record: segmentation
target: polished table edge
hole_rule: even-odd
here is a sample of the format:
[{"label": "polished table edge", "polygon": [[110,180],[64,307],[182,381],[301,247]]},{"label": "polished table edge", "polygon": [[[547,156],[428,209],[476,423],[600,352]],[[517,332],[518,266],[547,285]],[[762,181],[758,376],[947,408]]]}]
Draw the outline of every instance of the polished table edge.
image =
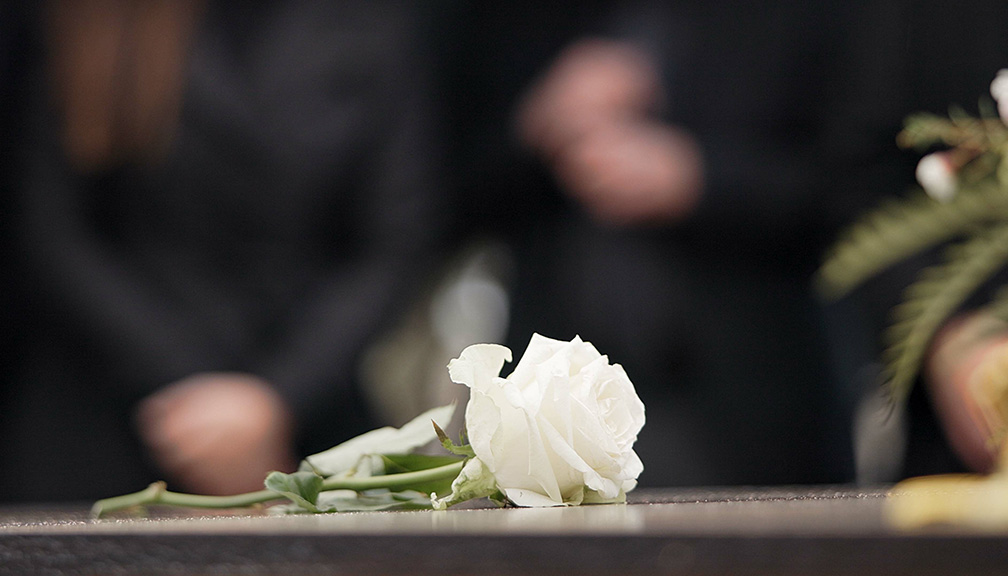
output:
[{"label": "polished table edge", "polygon": [[643,489],[632,493],[627,506],[591,506],[557,509],[487,509],[478,507],[440,512],[384,512],[290,517],[255,514],[185,517],[178,511],[159,511],[155,517],[90,521],[83,506],[0,507],[0,574],[289,574],[312,573],[359,574],[782,574],[883,574],[887,575],[1008,574],[1008,539],[1002,534],[979,533],[943,528],[911,532],[893,530],[881,520],[886,487],[864,489],[845,487]]}]

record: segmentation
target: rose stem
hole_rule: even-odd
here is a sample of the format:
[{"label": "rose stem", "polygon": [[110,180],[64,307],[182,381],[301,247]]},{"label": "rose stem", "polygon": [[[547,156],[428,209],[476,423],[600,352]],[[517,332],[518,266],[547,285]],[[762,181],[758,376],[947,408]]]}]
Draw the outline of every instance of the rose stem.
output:
[{"label": "rose stem", "polygon": [[[198,508],[238,508],[284,498],[271,490],[264,490],[228,496],[212,496],[174,492],[168,491],[164,482],[156,482],[139,492],[118,496],[97,501],[91,509],[92,518],[98,518],[103,514],[136,506],[157,504]],[[429,469],[395,474],[356,478],[327,478],[322,485],[322,491],[345,489],[359,491],[378,488],[408,488],[414,485],[457,476],[463,467],[464,461]]]}]

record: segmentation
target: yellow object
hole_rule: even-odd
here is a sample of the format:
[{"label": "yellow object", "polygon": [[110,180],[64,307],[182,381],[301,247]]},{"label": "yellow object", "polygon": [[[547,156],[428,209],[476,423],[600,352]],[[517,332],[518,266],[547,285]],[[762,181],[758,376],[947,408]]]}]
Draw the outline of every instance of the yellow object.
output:
[{"label": "yellow object", "polygon": [[886,507],[887,518],[895,527],[903,529],[918,529],[934,525],[943,525],[988,531],[1008,531],[1008,443],[1004,442],[1008,415],[1008,345],[1000,344],[999,349],[988,355],[977,367],[970,379],[969,388],[992,448],[998,455],[995,472],[989,475],[959,474],[940,475],[912,478],[898,483],[890,492]]},{"label": "yellow object", "polygon": [[899,483],[892,489],[886,503],[886,515],[891,524],[900,529],[919,529],[936,525],[953,526],[972,530],[995,531],[1008,531],[1008,476],[998,473],[987,476],[962,474],[928,476],[909,479]]}]

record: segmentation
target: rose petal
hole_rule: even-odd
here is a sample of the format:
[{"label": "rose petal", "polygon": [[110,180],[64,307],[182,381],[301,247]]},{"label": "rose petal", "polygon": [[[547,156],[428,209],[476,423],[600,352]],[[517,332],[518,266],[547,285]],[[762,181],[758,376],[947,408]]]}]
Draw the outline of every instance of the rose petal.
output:
[{"label": "rose petal", "polygon": [[569,342],[557,341],[534,333],[526,351],[509,376],[502,378],[498,374],[511,353],[506,348],[494,345],[472,345],[448,365],[451,379],[471,387],[471,396],[466,411],[466,425],[473,450],[494,476],[498,487],[517,505],[540,506],[581,503],[586,490],[605,501],[620,501],[627,490],[633,489],[643,466],[632,447],[645,420],[644,408],[622,366],[613,365],[590,344],[576,337]]},{"label": "rose petal", "polygon": [[515,488],[502,490],[507,498],[514,504],[518,506],[529,507],[550,507],[563,506],[565,503],[561,500],[554,500],[537,492],[532,490],[516,489]]},{"label": "rose petal", "polygon": [[493,385],[493,380],[497,378],[505,362],[510,362],[512,358],[511,351],[506,347],[495,344],[477,344],[468,347],[462,351],[459,358],[451,360],[448,365],[449,377],[454,382],[467,385],[471,388],[482,390]]}]

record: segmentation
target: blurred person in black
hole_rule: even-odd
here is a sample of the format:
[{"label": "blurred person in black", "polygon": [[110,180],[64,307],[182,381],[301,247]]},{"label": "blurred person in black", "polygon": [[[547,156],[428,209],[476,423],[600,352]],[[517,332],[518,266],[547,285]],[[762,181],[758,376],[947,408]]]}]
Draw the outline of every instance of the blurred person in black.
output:
[{"label": "blurred person in black", "polygon": [[268,469],[292,469],[299,457],[331,446],[374,425],[356,386],[356,365],[363,350],[398,312],[430,264],[441,221],[434,177],[424,53],[417,43],[415,10],[406,2],[329,2],[309,0],[255,3],[98,0],[81,2],[58,0],[16,7],[22,40],[6,55],[19,62],[18,95],[4,112],[19,120],[4,142],[12,153],[4,173],[19,207],[12,232],[18,287],[30,296],[17,334],[20,355],[0,405],[0,499],[8,501],[89,499],[135,490],[158,478],[181,490],[224,493],[258,489]]},{"label": "blurred person in black", "polygon": [[[12,171],[0,169],[0,268],[3,272],[0,278],[0,365],[0,402],[11,386],[13,368],[17,353],[15,347],[18,341],[16,334],[19,316],[22,310],[21,301],[14,281],[17,275],[14,266],[12,226],[16,213],[16,205],[12,192],[13,188]],[[21,84],[18,80],[22,70],[15,53],[21,42],[22,22],[20,12],[10,3],[1,3],[0,8],[0,79],[7,80],[0,83],[0,134],[12,134],[18,125],[13,103],[18,99],[18,88]],[[16,150],[13,138],[0,138],[0,157],[11,158]]]},{"label": "blurred person in black", "polygon": [[880,102],[878,111],[856,109],[887,92],[871,88],[864,65],[881,66],[850,32],[863,14],[861,5],[780,1],[744,4],[712,2],[613,2],[555,3],[535,9],[469,4],[445,27],[459,44],[444,43],[456,92],[448,113],[462,136],[454,159],[469,216],[482,233],[495,225],[516,253],[511,346],[519,348],[532,330],[560,339],[579,334],[626,368],[647,408],[648,421],[637,444],[645,467],[641,485],[785,484],[853,481],[851,422],[857,393],[836,377],[822,311],[809,280],[838,229],[867,207],[895,170],[888,161],[869,168],[876,189],[846,189],[864,166],[853,165],[893,139],[898,123],[882,126],[897,103]]},{"label": "blurred person in black", "polygon": [[[993,75],[1008,62],[1008,45],[998,26],[1008,14],[1003,6],[981,1],[955,5],[899,0],[891,2],[818,3],[768,2],[733,7],[728,19],[726,3],[627,2],[585,7],[585,19],[605,22],[558,52],[518,102],[517,138],[543,162],[563,199],[550,224],[521,230],[514,245],[526,261],[515,291],[517,338],[531,326],[550,326],[563,337],[579,331],[629,368],[650,411],[639,452],[650,469],[641,477],[644,484],[771,484],[850,481],[856,479],[851,444],[854,435],[867,450],[851,413],[862,396],[878,386],[879,339],[903,290],[922,267],[936,261],[932,252],[892,268],[848,301],[823,307],[811,290],[809,278],[839,231],[880,200],[911,188],[918,151],[899,151],[894,139],[907,115],[921,110],[944,115],[952,105],[968,106],[986,96]],[[960,417],[963,402],[961,380],[947,377],[951,367],[977,362],[966,354],[935,355],[956,335],[954,322],[938,339],[906,409],[905,458],[881,477],[861,463],[858,480],[888,480],[929,473],[990,470],[989,447],[977,447],[976,423]],[[1003,273],[965,307],[964,313],[993,294]]]}]

